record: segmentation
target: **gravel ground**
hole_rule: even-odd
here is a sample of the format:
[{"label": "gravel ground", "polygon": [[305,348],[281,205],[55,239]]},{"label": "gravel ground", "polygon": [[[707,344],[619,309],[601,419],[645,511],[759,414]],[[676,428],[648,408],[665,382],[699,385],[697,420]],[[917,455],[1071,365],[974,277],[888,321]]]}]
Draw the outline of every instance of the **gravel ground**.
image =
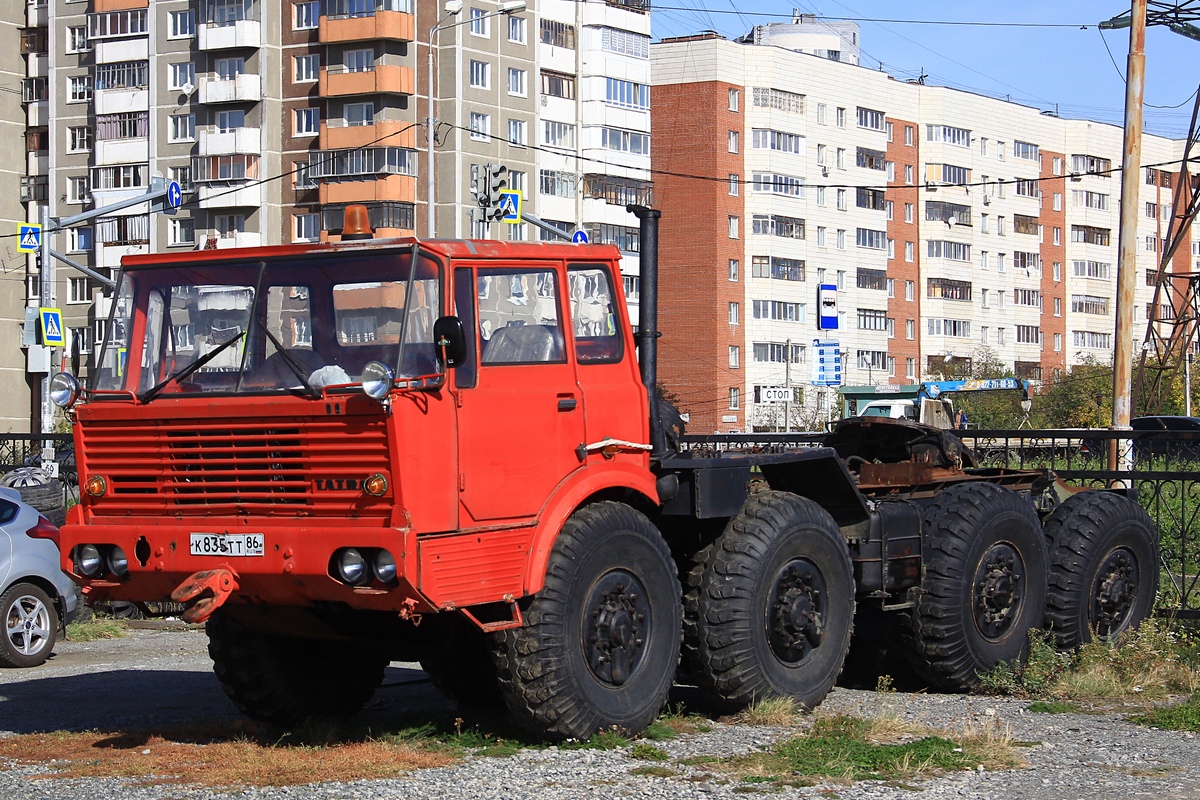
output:
[{"label": "gravel ground", "polygon": [[[951,798],[1059,800],[1063,798],[1200,798],[1200,742],[1194,734],[1144,729],[1125,722],[1121,715],[1033,714],[1022,701],[952,695],[896,693],[884,701],[875,693],[838,688],[821,708],[866,717],[890,702],[904,717],[936,727],[957,728],[969,720],[1010,724],[1014,739],[1033,744],[1021,751],[1029,767],[998,772],[962,772],[900,788],[875,782],[770,791],[773,796],[854,800],[899,797],[919,800]],[[741,798],[749,787],[723,782],[696,768],[670,764],[680,774],[667,778],[632,775],[633,770],[648,763],[630,758],[627,751],[562,751],[552,748],[504,758],[473,757],[456,766],[417,772],[400,779],[335,783],[297,787],[252,789],[226,794],[174,785],[142,786],[116,779],[40,780],[51,768],[0,763],[0,798],[31,800],[96,800],[121,797],[131,800],[205,800],[215,797],[275,800],[352,800],[372,798],[470,800],[477,798],[557,800],[600,797],[661,798]],[[181,723],[226,722],[234,726],[240,718],[211,673],[204,634],[196,630],[166,631],[160,629],[139,629],[126,639],[87,643],[61,642],[52,661],[33,670],[0,670],[0,736],[54,730],[160,729]],[[795,733],[789,729],[716,724],[713,730],[654,744],[676,758],[700,755],[728,756],[750,752]],[[391,716],[398,712],[450,710],[449,704],[429,685],[415,664],[393,664],[367,715]]]}]

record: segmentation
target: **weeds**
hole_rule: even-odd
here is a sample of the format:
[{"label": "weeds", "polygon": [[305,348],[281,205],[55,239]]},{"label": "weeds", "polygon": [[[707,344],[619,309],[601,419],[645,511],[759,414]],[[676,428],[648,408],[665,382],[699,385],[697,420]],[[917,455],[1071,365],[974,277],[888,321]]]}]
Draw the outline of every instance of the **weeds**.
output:
[{"label": "weeds", "polygon": [[1194,694],[1185,702],[1172,706],[1152,710],[1148,713],[1130,718],[1132,723],[1169,730],[1194,731],[1200,731],[1200,695]]},{"label": "weeds", "polygon": [[636,743],[631,747],[630,756],[635,759],[650,761],[666,761],[670,759],[669,754],[663,750],[655,746],[643,743]]},{"label": "weeds", "polygon": [[742,724],[758,726],[785,727],[793,724],[799,710],[794,700],[789,697],[771,697],[758,702],[736,715],[735,720]]},{"label": "weeds", "polygon": [[96,640],[121,638],[127,635],[129,628],[127,621],[108,618],[96,618],[87,622],[69,624],[66,628],[66,640],[77,642],[87,642]]},{"label": "weeds", "polygon": [[1028,706],[1027,710],[1034,713],[1060,714],[1067,713],[1084,713],[1084,709],[1077,705],[1072,703],[1060,701],[1035,701]]}]

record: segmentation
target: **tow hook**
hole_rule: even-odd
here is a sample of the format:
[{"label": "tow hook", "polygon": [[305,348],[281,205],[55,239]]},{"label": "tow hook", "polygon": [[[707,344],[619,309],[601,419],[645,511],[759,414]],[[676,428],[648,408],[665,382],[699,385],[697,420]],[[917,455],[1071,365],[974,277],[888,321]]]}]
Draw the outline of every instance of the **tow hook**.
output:
[{"label": "tow hook", "polygon": [[232,593],[239,588],[235,574],[229,568],[219,568],[198,572],[190,576],[171,593],[172,601],[188,604],[187,608],[182,615],[183,620],[191,624],[197,624],[205,621],[228,600]]}]

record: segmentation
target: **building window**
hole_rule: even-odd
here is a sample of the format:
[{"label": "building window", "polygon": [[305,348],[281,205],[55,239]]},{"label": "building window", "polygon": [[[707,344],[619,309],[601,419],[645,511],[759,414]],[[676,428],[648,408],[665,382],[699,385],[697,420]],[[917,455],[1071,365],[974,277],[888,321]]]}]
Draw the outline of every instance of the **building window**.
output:
[{"label": "building window", "polygon": [[604,127],[601,129],[602,139],[602,146],[607,149],[642,155],[649,155],[650,147],[650,135],[645,133],[622,130],[616,128]]},{"label": "building window", "polygon": [[613,78],[606,78],[606,103],[619,107],[637,110],[649,110],[650,87],[644,84]]},{"label": "building window", "polygon": [[92,98],[92,79],[88,74],[83,76],[73,76],[69,78],[69,97],[68,102],[90,102]]},{"label": "building window", "polygon": [[195,87],[195,67],[193,63],[189,62],[169,64],[169,89],[183,91],[185,87]]},{"label": "building window", "polygon": [[170,179],[178,183],[183,193],[195,192],[195,188],[191,178],[191,166],[183,166],[181,167],[172,167],[168,170]]},{"label": "building window", "polygon": [[314,136],[319,134],[320,111],[316,108],[303,108],[294,110],[294,136]]},{"label": "building window", "polygon": [[78,26],[66,28],[67,36],[67,42],[66,51],[70,53],[84,52],[90,49],[88,44],[87,31],[86,26]]},{"label": "building window", "polygon": [[739,90],[732,88],[728,90],[728,109],[732,112],[736,112],[739,110],[740,96]]},{"label": "building window", "polygon": [[914,166],[910,164],[904,166],[904,177],[906,185],[912,185],[914,182]]},{"label": "building window", "polygon": [[740,347],[732,344],[729,348],[729,368],[736,369],[740,368]]},{"label": "building window", "polygon": [[320,58],[319,54],[308,54],[294,57],[294,83],[303,83],[316,82],[319,76]]},{"label": "building window", "polygon": [[293,30],[317,29],[319,24],[319,2],[316,0],[307,0],[303,2],[298,2],[294,3]]},{"label": "building window", "polygon": [[68,201],[72,203],[83,203],[90,202],[89,183],[87,176],[83,177],[74,177],[68,178]]},{"label": "building window", "polygon": [[294,215],[294,227],[293,242],[313,242],[318,241],[320,232],[320,225],[319,214],[315,213],[303,213]]},{"label": "building window", "polygon": [[546,70],[541,70],[542,95],[567,99],[575,99],[575,79],[573,75]]},{"label": "building window", "polygon": [[486,10],[479,8],[471,8],[469,19],[469,30],[472,35],[484,37],[490,36],[489,25],[489,17]]},{"label": "building window", "polygon": [[523,120],[510,119],[508,122],[508,142],[513,145],[522,147],[526,146],[527,142],[526,132],[527,128],[527,123]]},{"label": "building window", "polygon": [[90,127],[84,126],[75,127],[73,126],[68,128],[68,136],[69,140],[68,145],[69,152],[90,152],[92,148],[92,131]]},{"label": "building window", "polygon": [[540,38],[542,43],[555,47],[575,49],[575,27],[570,24],[542,18],[540,22]]},{"label": "building window", "polygon": [[169,238],[169,245],[179,246],[180,245],[194,245],[195,241],[195,221],[191,218],[174,218],[170,220],[168,232]]},{"label": "building window", "polygon": [[91,250],[94,246],[93,231],[91,227],[79,227],[70,229],[69,240],[68,246],[71,252],[82,252]]},{"label": "building window", "polygon": [[729,390],[729,409],[736,410],[740,408],[740,389],[732,387]]},{"label": "building window", "polygon": [[193,141],[195,138],[195,114],[186,114],[184,115],[171,115],[169,118],[169,132],[168,141],[173,142]]},{"label": "building window", "polygon": [[472,88],[485,89],[489,88],[490,82],[490,64],[487,62],[471,60],[469,67],[469,83]]},{"label": "building window", "polygon": [[836,110],[836,124],[838,128],[846,128],[846,109],[839,106]]},{"label": "building window", "polygon": [[728,132],[728,152],[733,153],[739,153],[739,135],[737,131],[732,130]]},{"label": "building window", "polygon": [[728,262],[728,280],[732,282],[737,282],[739,279],[739,271],[740,263],[738,259],[730,259]]},{"label": "building window", "polygon": [[168,12],[168,38],[173,39],[191,38],[195,36],[195,11],[190,9],[188,10]]},{"label": "building window", "polygon": [[606,27],[601,27],[601,44],[604,51],[625,55],[644,60],[649,58],[649,36],[621,29]]},{"label": "building window", "polygon": [[818,103],[817,106],[817,122],[822,125],[827,124],[827,105]]},{"label": "building window", "polygon": [[69,279],[69,303],[86,303],[91,302],[91,295],[86,277],[73,277]]},{"label": "building window", "polygon": [[740,324],[740,304],[736,302],[730,302],[728,305],[728,321],[730,325],[736,325]]},{"label": "building window", "polygon": [[861,107],[856,108],[858,127],[881,131],[885,131],[885,117],[883,112]]},{"label": "building window", "polygon": [[570,149],[575,147],[575,126],[571,124],[549,120],[543,120],[543,144],[553,147]]},{"label": "building window", "polygon": [[343,52],[342,61],[343,66],[347,72],[354,73],[360,73],[373,71],[375,66],[375,53],[373,48],[359,49],[347,50]]},{"label": "building window", "polygon": [[373,102],[359,102],[357,103],[346,103],[343,108],[345,124],[348,126],[365,126],[374,124],[375,107]]},{"label": "building window", "polygon": [[738,174],[730,174],[728,182],[728,192],[730,196],[739,196],[739,184],[740,180]]},{"label": "building window", "polygon": [[523,97],[527,96],[527,71],[510,67],[508,70],[508,95],[517,96]]},{"label": "building window", "polygon": [[511,16],[508,19],[508,41],[514,43],[521,44],[525,44],[527,36],[526,31],[526,19],[521,17]]},{"label": "building window", "polygon": [[728,238],[733,239],[739,239],[739,218],[736,216],[728,216]]}]

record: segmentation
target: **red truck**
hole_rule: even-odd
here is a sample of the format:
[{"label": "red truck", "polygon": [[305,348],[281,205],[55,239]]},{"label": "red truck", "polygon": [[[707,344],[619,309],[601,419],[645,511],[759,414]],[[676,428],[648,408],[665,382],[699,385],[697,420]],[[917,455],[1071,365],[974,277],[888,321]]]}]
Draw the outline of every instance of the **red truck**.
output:
[{"label": "red truck", "polygon": [[498,693],[523,727],[547,738],[585,737],[611,725],[637,734],[660,712],[681,660],[716,710],[735,710],[772,695],[789,695],[810,708],[821,701],[841,671],[858,607],[898,613],[913,664],[934,685],[963,690],[998,662],[1023,656],[1029,630],[1049,624],[1063,646],[1126,629],[1150,612],[1158,580],[1157,532],[1137,504],[1116,492],[1074,493],[1045,472],[972,468],[970,454],[952,434],[901,420],[855,419],[841,422],[819,446],[761,454],[686,447],[657,395],[657,210],[630,206],[641,222],[641,306],[636,334],[623,300],[619,250],[611,246],[459,240],[371,239],[364,209],[350,209],[341,242],[126,257],[89,387],[62,373],[52,381],[52,397],[72,418],[82,497],[60,532],[63,565],[93,600],[186,602],[186,620],[206,622],[214,668],[229,697],[250,717],[287,726],[312,716],[353,715],[371,698],[390,660],[419,660],[438,685],[465,700]]}]

